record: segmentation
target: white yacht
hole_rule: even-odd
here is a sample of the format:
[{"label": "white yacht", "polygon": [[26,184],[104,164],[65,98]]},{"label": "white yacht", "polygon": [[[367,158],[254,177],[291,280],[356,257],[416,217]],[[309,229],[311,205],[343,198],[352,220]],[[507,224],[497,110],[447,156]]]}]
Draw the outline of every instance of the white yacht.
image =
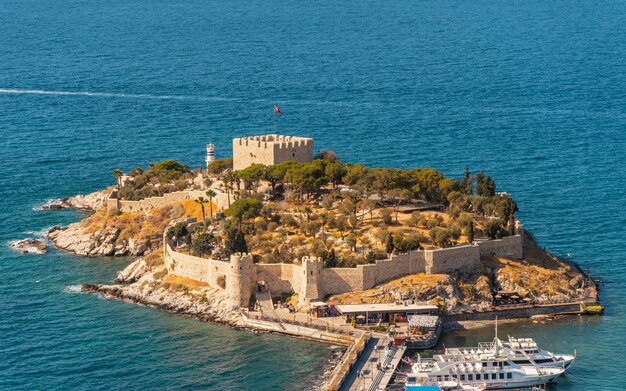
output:
[{"label": "white yacht", "polygon": [[560,367],[567,369],[576,359],[576,355],[560,354],[556,354],[539,348],[535,340],[531,338],[515,338],[508,335],[508,341],[503,341],[496,336],[492,342],[479,343],[478,348],[456,348],[446,349],[449,354],[462,354],[482,352],[495,352],[497,346],[499,354],[507,356],[514,364],[525,365],[535,365],[541,367]]},{"label": "white yacht", "polygon": [[513,358],[513,362],[520,364],[528,364],[527,361],[538,366],[551,367],[564,367],[566,370],[574,361],[577,355],[560,354],[556,354],[539,348],[535,340],[531,338],[515,338],[508,335],[508,341],[497,340],[501,343],[501,350],[508,350]]},{"label": "white yacht", "polygon": [[412,366],[412,373],[407,374],[407,386],[423,384],[430,382],[450,382],[462,385],[482,386],[488,389],[511,389],[541,385],[553,381],[565,371],[564,367],[548,367],[531,364],[522,365],[514,363],[507,355],[501,354],[497,344],[494,350],[483,350],[479,349],[473,352],[464,350],[447,351],[443,354],[439,354],[428,360],[419,359]]},{"label": "white yacht", "polygon": [[426,379],[421,379],[424,380],[420,382],[414,381],[410,384],[407,383],[404,388],[405,391],[483,391],[486,389],[484,386],[474,385],[464,385],[457,382],[451,381],[446,381],[436,382],[430,381]]}]

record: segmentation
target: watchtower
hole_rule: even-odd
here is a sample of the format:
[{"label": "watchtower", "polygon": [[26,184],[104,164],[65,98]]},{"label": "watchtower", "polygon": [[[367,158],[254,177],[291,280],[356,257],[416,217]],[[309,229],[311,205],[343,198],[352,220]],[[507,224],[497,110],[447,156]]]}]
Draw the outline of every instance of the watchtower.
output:
[{"label": "watchtower", "polygon": [[305,162],[309,162],[313,160],[313,139],[304,137],[288,136],[273,134],[246,137],[233,139],[233,166],[234,170],[241,170],[253,164],[275,165],[286,161]]},{"label": "watchtower", "polygon": [[237,253],[230,256],[231,269],[229,278],[226,283],[226,288],[229,293],[231,304],[233,308],[248,307],[249,305],[253,290],[254,268],[252,255]]},{"label": "watchtower", "polygon": [[324,294],[319,286],[321,272],[323,268],[323,260],[320,258],[304,256],[302,259],[303,279],[301,285],[301,291],[299,297],[300,304],[305,304],[313,300],[320,298]]}]

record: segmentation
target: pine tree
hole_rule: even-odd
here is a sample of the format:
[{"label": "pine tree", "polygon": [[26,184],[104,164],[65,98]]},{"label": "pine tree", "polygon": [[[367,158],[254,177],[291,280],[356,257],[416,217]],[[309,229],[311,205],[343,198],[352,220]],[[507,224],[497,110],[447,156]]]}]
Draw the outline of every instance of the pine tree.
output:
[{"label": "pine tree", "polygon": [[393,235],[390,233],[386,238],[385,245],[387,254],[392,254],[395,248],[394,244]]}]

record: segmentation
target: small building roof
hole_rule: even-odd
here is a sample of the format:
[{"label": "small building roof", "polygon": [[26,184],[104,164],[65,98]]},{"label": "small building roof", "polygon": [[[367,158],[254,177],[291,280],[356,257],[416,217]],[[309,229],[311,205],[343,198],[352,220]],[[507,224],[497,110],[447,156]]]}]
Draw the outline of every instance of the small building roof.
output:
[{"label": "small building roof", "polygon": [[311,307],[323,307],[327,306],[327,303],[320,301],[315,301],[310,303]]},{"label": "small building roof", "polygon": [[358,304],[336,305],[335,307],[343,314],[350,314],[371,312],[372,313],[406,312],[419,311],[434,311],[438,310],[438,307],[434,305],[423,303],[404,304],[392,303],[379,303],[377,304]]}]

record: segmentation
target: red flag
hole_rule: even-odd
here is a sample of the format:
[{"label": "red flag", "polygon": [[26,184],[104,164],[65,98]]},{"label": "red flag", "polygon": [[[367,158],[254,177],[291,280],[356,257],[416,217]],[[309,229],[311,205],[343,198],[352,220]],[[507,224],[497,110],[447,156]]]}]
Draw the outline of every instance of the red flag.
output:
[{"label": "red flag", "polygon": [[284,114],[276,104],[274,106],[274,112],[277,114],[282,115]]}]

